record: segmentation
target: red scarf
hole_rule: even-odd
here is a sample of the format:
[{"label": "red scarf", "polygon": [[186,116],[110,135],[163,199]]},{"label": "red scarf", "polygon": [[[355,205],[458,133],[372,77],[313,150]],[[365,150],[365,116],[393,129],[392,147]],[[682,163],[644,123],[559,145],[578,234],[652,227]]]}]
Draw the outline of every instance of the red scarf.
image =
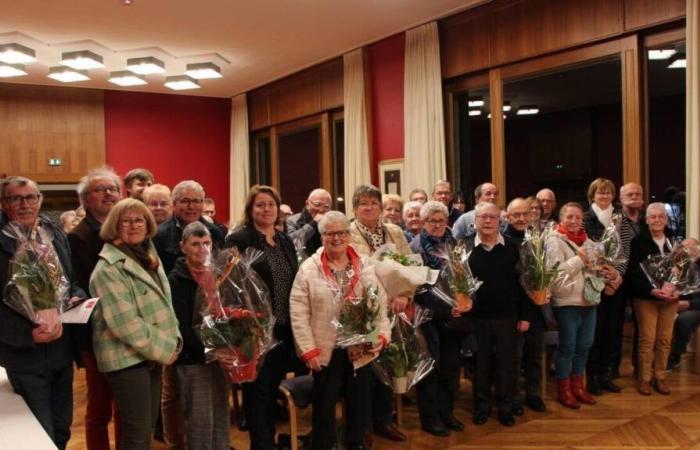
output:
[{"label": "red scarf", "polygon": [[[350,296],[354,292],[354,288],[359,281],[362,268],[361,258],[351,246],[348,246],[346,252],[348,258],[351,264],[353,270],[353,274],[349,282],[347,290],[345,294],[346,297]],[[320,256],[322,264],[322,269],[325,276],[330,283],[339,288],[341,286],[337,286],[337,282],[330,267],[326,250],[324,249]]]},{"label": "red scarf", "polygon": [[567,237],[567,238],[578,246],[580,246],[586,241],[587,237],[586,232],[582,226],[576,233],[569,232],[565,227],[558,223],[557,227],[557,231],[561,234]]}]

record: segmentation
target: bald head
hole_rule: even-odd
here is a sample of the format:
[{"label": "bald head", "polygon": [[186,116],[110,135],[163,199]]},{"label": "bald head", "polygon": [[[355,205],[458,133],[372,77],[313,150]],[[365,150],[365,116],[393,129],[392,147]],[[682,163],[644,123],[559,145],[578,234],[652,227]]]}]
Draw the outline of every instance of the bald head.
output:
[{"label": "bald head", "polygon": [[508,204],[507,211],[507,219],[509,224],[518,231],[524,231],[528,228],[529,220],[530,206],[528,201],[523,198],[515,198]]},{"label": "bald head", "polygon": [[329,211],[331,207],[332,199],[330,193],[323,189],[320,188],[312,190],[307,199],[305,205],[312,218],[319,214],[325,214],[325,212]]},{"label": "bald head", "polygon": [[546,220],[550,220],[556,207],[556,198],[554,193],[551,189],[545,188],[539,191],[536,195],[542,206],[542,219]]},{"label": "bald head", "polygon": [[475,201],[477,204],[481,202],[486,202],[496,204],[499,193],[498,187],[494,184],[489,182],[485,182],[476,187],[474,194]]}]

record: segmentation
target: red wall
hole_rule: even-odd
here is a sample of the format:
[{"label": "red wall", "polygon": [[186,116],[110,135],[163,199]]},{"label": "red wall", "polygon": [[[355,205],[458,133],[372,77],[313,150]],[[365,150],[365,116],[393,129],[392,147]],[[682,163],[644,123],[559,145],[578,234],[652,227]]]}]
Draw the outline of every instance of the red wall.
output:
[{"label": "red wall", "polygon": [[373,153],[372,180],[377,183],[377,162],[388,159],[399,159],[404,157],[404,82],[405,34],[401,33],[371,45],[368,48],[372,101],[372,137]]},{"label": "red wall", "polygon": [[202,184],[207,195],[215,200],[217,209],[217,221],[227,223],[229,212],[229,157],[230,135],[230,99],[117,91],[105,91],[104,103],[105,117],[106,161],[122,176],[133,167],[143,167],[152,171],[157,182],[165,184],[171,188],[181,180],[192,179]]}]

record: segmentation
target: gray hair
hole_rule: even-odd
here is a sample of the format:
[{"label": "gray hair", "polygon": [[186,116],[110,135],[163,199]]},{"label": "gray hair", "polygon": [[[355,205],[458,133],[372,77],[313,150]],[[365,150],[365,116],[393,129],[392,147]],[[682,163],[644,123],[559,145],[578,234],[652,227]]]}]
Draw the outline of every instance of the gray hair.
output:
[{"label": "gray hair", "polygon": [[323,215],[323,218],[319,221],[318,226],[319,233],[323,234],[328,226],[329,225],[335,223],[344,223],[349,229],[349,219],[342,212],[338,211],[329,211]]},{"label": "gray hair", "polygon": [[649,215],[651,210],[656,209],[661,210],[664,214],[664,215],[668,216],[664,203],[659,202],[655,202],[650,204],[649,204],[646,210],[646,215]]},{"label": "gray hair", "polygon": [[76,191],[79,197],[81,204],[85,204],[88,193],[88,189],[93,180],[97,178],[108,178],[112,180],[117,188],[121,190],[121,186],[122,182],[121,179],[114,170],[108,166],[102,166],[100,167],[89,170],[85,176],[81,178],[81,179],[77,186]]},{"label": "gray hair", "polygon": [[202,238],[211,236],[210,232],[204,224],[198,221],[196,221],[187,225],[183,230],[182,234],[181,243],[185,243],[189,238],[194,237]]},{"label": "gray hair", "polygon": [[430,200],[421,206],[420,212],[420,216],[422,220],[427,220],[429,217],[438,212],[443,213],[447,218],[449,214],[446,206],[441,202]]},{"label": "gray hair", "polygon": [[356,188],[353,194],[352,200],[352,204],[353,208],[358,208],[361,197],[368,197],[377,199],[380,205],[382,204],[382,193],[378,188],[373,185],[369,184],[363,184]]},{"label": "gray hair", "polygon": [[405,217],[410,210],[414,209],[418,209],[420,214],[420,209],[422,208],[423,204],[418,201],[410,201],[405,204],[403,208],[402,215]]},{"label": "gray hair", "polygon": [[171,192],[169,188],[165,185],[161,184],[153,184],[145,189],[142,196],[143,197],[143,201],[147,203],[152,195],[158,193],[162,193],[171,198]]},{"label": "gray hair", "polygon": [[307,200],[312,198],[313,197],[318,196],[322,196],[321,195],[325,197],[330,201],[332,201],[332,197],[330,193],[326,190],[321,188],[316,188],[310,192],[307,198]]},{"label": "gray hair", "polygon": [[36,189],[37,193],[41,193],[37,184],[37,183],[30,179],[25,177],[19,176],[10,176],[0,180],[0,198],[6,197],[7,191],[11,187],[23,187],[28,185]]},{"label": "gray hair", "polygon": [[475,215],[479,215],[480,214],[487,209],[492,209],[496,211],[500,214],[500,209],[496,204],[488,202],[480,202],[475,206],[474,211],[475,209]]},{"label": "gray hair", "polygon": [[202,186],[197,182],[193,180],[184,180],[179,183],[173,188],[172,193],[172,200],[175,201],[179,200],[183,191],[189,189],[194,190],[204,198],[205,196],[205,192]]}]

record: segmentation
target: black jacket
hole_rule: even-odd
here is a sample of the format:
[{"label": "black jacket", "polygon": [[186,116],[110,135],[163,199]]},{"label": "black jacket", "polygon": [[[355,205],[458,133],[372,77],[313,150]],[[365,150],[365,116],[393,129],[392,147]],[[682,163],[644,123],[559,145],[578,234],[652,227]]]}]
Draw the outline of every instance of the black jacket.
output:
[{"label": "black jacket", "polygon": [[[170,273],[173,269],[176,261],[179,257],[184,256],[180,248],[180,242],[182,237],[183,227],[175,215],[171,219],[159,225],[157,233],[153,241],[159,257],[162,263],[166,274]],[[211,235],[213,245],[215,249],[219,249],[223,247],[225,237],[220,228],[204,219],[200,218],[200,222],[206,226]]]},{"label": "black jacket", "polygon": [[[659,248],[649,233],[643,233],[632,240],[628,270],[625,277],[625,280],[629,294],[634,298],[651,299],[656,299],[651,294],[653,287],[641,268],[640,264],[647,259],[648,256],[660,254]],[[671,250],[667,242],[665,251]]]},{"label": "black jacket", "polygon": [[200,364],[205,364],[204,347],[192,327],[195,303],[198,286],[185,262],[185,257],[177,258],[173,271],[169,272],[168,279],[171,287],[173,307],[178,320],[180,332],[183,339],[183,348],[177,359],[175,364],[183,365]]},{"label": "black jacket", "polygon": [[[32,337],[33,323],[7,306],[4,302],[0,302],[0,365],[11,371],[28,372],[39,372],[51,369],[62,368],[71,364],[75,356],[70,343],[70,327],[65,327],[61,338],[45,344],[35,344]],[[71,263],[71,254],[66,236],[62,230],[46,217],[40,216],[40,225],[53,236],[52,242],[58,257],[64,270],[64,274],[71,283],[70,296],[86,297],[86,293],[76,283],[73,275]],[[0,232],[0,282],[3,292],[9,279],[9,264],[16,250],[16,240],[5,234]],[[0,220],[0,230],[4,230],[7,224],[3,216]]]}]

